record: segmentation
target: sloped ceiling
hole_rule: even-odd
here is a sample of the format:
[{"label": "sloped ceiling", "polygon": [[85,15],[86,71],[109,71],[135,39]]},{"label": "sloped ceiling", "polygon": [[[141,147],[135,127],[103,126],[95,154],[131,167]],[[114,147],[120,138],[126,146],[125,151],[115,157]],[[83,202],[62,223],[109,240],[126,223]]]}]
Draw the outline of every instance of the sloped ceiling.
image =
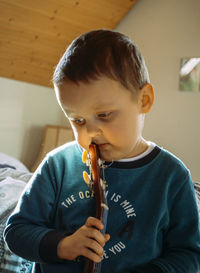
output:
[{"label": "sloped ceiling", "polygon": [[0,76],[45,86],[51,86],[51,79],[54,68],[69,43],[76,37],[82,33],[94,29],[103,28],[114,29],[136,2],[138,0],[0,0]]}]

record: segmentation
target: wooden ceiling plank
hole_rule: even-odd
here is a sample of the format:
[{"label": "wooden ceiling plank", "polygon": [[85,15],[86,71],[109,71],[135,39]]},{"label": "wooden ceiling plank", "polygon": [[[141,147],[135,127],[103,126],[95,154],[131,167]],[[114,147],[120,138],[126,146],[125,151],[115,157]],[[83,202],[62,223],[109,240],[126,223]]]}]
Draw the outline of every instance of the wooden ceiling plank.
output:
[{"label": "wooden ceiling plank", "polygon": [[14,0],[0,0],[0,76],[8,77],[23,81],[27,81],[33,83],[47,86],[51,85],[50,81],[54,67],[70,42],[81,33],[94,29],[101,28],[114,28],[136,2],[138,0],[67,0],[61,0],[57,1],[53,0]]}]

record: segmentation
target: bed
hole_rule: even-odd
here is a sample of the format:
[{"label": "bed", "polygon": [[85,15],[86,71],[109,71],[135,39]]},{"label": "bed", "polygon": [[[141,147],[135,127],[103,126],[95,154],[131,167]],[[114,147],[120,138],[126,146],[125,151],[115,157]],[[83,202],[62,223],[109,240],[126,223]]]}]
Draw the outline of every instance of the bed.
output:
[{"label": "bed", "polygon": [[21,272],[27,273],[31,271],[32,266],[31,262],[21,258],[14,254],[10,252],[3,239],[3,232],[8,218],[11,213],[15,207],[20,196],[27,183],[33,174],[28,170],[24,164],[15,158],[3,153],[0,153],[0,272],[6,273]]}]

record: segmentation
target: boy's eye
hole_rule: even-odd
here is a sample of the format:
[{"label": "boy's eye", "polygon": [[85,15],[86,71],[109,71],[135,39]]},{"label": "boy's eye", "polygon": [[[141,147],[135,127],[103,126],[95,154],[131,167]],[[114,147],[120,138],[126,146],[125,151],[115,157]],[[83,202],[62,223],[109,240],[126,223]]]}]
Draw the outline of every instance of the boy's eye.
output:
[{"label": "boy's eye", "polygon": [[106,112],[98,114],[98,117],[104,119],[106,119],[110,117],[112,113],[113,112]]},{"label": "boy's eye", "polygon": [[81,125],[85,124],[85,119],[81,118],[76,118],[78,119],[74,118],[69,119],[74,123],[79,124],[77,125]]}]

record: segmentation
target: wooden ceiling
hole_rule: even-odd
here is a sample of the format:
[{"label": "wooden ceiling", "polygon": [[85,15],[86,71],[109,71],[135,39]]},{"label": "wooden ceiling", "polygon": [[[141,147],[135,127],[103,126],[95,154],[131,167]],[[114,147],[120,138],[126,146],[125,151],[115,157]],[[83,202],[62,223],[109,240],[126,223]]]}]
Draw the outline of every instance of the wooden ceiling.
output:
[{"label": "wooden ceiling", "polygon": [[138,0],[0,0],[0,76],[45,86],[51,86],[51,79],[53,72],[55,66],[64,52],[66,48],[73,39],[82,33],[94,29],[103,28],[114,29],[136,2]]}]

